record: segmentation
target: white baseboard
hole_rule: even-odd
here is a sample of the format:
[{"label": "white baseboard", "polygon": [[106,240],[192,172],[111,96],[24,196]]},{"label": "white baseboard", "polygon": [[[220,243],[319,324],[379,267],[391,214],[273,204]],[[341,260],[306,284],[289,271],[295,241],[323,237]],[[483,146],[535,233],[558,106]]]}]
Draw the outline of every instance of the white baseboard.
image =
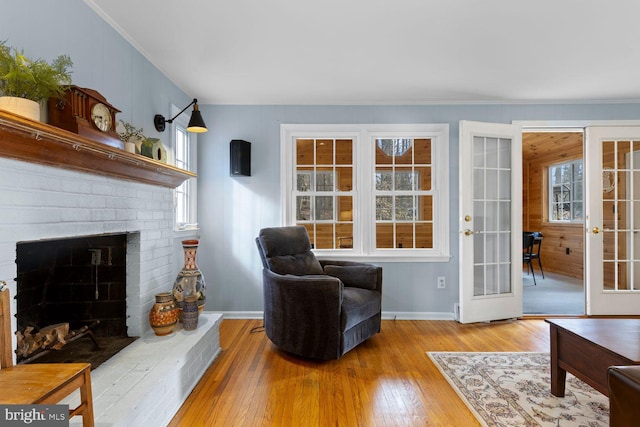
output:
[{"label": "white baseboard", "polygon": [[388,312],[382,311],[382,319],[387,320],[454,320],[454,314],[449,312]]},{"label": "white baseboard", "polygon": [[[387,320],[454,320],[454,313],[450,312],[388,312],[382,311],[382,319]],[[223,312],[224,319],[263,319],[263,311],[229,311],[227,312]]]},{"label": "white baseboard", "polygon": [[223,318],[228,319],[263,319],[263,311],[227,311],[223,313]]}]

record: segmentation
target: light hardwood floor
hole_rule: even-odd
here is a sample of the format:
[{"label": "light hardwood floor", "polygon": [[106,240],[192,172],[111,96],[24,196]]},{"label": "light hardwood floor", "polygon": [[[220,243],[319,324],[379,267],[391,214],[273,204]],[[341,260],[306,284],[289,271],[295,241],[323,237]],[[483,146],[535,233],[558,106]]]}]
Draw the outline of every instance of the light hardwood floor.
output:
[{"label": "light hardwood floor", "polygon": [[262,331],[252,333],[252,329],[261,326],[262,320],[223,320],[221,327],[221,352],[172,421],[170,426],[385,426],[478,426],[478,422],[428,358],[426,351],[549,351],[549,327],[542,319],[527,319],[484,324],[461,325],[453,321],[383,321],[381,332],[336,361],[322,362],[299,359],[277,350]]}]

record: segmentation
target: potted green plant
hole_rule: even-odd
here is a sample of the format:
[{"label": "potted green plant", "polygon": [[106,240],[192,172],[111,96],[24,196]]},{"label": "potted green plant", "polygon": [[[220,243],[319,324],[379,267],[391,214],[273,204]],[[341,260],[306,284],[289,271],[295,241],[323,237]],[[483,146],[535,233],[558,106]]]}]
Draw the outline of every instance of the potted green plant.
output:
[{"label": "potted green plant", "polygon": [[[125,151],[133,153],[137,153],[136,152],[137,145],[142,143],[146,138],[143,134],[143,128],[136,128],[128,122],[125,122],[124,120],[120,120],[116,130],[120,138],[125,144]],[[140,149],[138,149],[139,154]]]},{"label": "potted green plant", "polygon": [[33,59],[26,57],[23,51],[6,45],[6,41],[0,41],[0,108],[24,115],[35,120],[40,120],[40,103],[45,101],[52,97],[63,98],[65,86],[71,83],[70,71],[67,70],[73,65],[69,55],[60,55],[50,63],[40,59]]}]

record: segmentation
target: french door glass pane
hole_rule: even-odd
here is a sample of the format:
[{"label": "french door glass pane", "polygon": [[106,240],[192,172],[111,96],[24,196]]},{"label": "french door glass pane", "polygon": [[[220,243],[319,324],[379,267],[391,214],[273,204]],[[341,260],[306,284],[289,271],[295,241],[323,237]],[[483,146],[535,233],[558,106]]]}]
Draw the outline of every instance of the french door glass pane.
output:
[{"label": "french door glass pane", "polygon": [[639,290],[640,284],[640,177],[640,141],[615,140],[602,142],[602,162],[603,168],[602,191],[602,237],[603,281],[604,289],[614,292],[620,291]]},{"label": "french door glass pane", "polygon": [[494,295],[504,293],[510,293],[512,289],[510,268],[511,234],[511,154],[510,141],[503,139],[474,137],[473,142],[474,149],[473,158],[473,188],[474,210],[473,214],[474,228],[474,296]]}]

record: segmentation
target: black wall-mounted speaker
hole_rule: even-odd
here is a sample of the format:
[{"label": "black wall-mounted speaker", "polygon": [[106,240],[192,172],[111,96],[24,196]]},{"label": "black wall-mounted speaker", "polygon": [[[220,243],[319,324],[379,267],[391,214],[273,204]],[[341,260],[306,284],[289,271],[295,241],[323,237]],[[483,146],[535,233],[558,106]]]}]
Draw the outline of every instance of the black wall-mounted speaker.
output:
[{"label": "black wall-mounted speaker", "polygon": [[251,176],[251,143],[243,140],[232,140],[230,143],[230,176]]}]

